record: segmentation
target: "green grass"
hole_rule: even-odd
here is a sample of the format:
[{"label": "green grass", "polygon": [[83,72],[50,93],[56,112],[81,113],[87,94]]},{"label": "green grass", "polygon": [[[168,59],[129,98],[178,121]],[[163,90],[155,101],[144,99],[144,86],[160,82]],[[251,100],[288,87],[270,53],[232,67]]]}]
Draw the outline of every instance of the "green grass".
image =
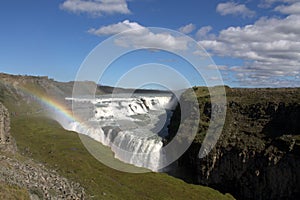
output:
[{"label": "green grass", "polygon": [[23,189],[16,186],[10,185],[8,185],[2,182],[0,182],[0,199],[7,200],[30,200],[29,195],[26,189]]},{"label": "green grass", "polygon": [[[20,116],[12,119],[12,127],[11,131],[17,142],[19,151],[25,155],[45,164],[48,168],[56,169],[62,175],[74,181],[78,182],[86,189],[87,193],[95,199],[187,199],[195,199],[199,200],[216,199],[233,199],[230,194],[224,195],[217,191],[207,187],[188,184],[180,180],[161,173],[148,173],[138,174],[126,173],[114,170],[102,164],[92,156],[87,151],[76,133],[64,130],[58,123],[48,118],[40,116]],[[109,152],[105,147],[101,147],[107,152]],[[113,156],[111,152],[106,156]]]}]

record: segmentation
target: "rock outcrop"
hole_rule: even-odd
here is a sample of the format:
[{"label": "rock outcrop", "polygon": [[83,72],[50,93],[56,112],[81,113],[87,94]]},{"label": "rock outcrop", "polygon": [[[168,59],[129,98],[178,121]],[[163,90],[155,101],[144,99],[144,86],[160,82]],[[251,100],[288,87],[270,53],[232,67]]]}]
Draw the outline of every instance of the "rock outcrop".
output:
[{"label": "rock outcrop", "polygon": [[[299,197],[300,193],[300,101],[300,89],[227,89],[227,101],[228,99],[226,120],[223,129],[222,134],[213,150],[204,159],[199,159],[198,155],[205,132],[207,130],[212,106],[209,101],[204,98],[199,98],[199,106],[201,113],[201,121],[199,125],[198,134],[193,143],[186,153],[179,160],[179,165],[183,166],[193,173],[193,182],[198,184],[207,185],[223,192],[228,192],[234,195],[238,199],[295,199]],[[170,123],[178,123],[178,114],[175,110],[174,116]]]},{"label": "rock outcrop", "polygon": [[6,144],[10,144],[11,141],[10,140],[9,129],[10,131],[10,121],[9,114],[6,108],[0,102],[0,143],[1,145]]},{"label": "rock outcrop", "polygon": [[14,139],[11,137],[10,132],[10,120],[9,113],[5,106],[1,103],[0,104],[0,150],[4,151],[8,151],[15,152],[16,150],[16,145]]}]

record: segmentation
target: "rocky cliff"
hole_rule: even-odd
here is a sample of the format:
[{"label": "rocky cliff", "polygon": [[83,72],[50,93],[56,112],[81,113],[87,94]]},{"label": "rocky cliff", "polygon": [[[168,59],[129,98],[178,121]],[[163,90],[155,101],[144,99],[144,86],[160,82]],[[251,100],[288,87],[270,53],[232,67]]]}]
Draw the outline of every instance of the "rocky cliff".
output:
[{"label": "rocky cliff", "polygon": [[[211,110],[212,105],[209,100],[208,92],[204,89],[198,88],[194,88],[199,100],[199,108],[201,112],[201,121],[198,128],[198,133],[193,143],[186,153],[179,160],[179,165],[184,167],[185,169],[193,172],[193,182],[199,184],[207,185],[232,194],[238,199],[296,199],[300,194],[300,89],[233,89],[227,88],[227,112],[225,124],[223,128],[222,134],[213,150],[204,159],[199,159],[198,154],[210,120]],[[178,126],[179,121],[180,109],[177,109],[174,114],[171,120],[170,133],[173,134]]]},{"label": "rocky cliff", "polygon": [[0,143],[1,145],[5,144],[9,144],[10,142],[9,130],[10,128],[10,121],[9,114],[7,110],[3,105],[4,104],[0,103]]},{"label": "rocky cliff", "polygon": [[16,147],[15,142],[12,137],[11,137],[9,132],[10,130],[10,120],[9,113],[5,106],[1,103],[0,104],[0,150],[5,151],[9,151],[14,152],[16,151]]}]

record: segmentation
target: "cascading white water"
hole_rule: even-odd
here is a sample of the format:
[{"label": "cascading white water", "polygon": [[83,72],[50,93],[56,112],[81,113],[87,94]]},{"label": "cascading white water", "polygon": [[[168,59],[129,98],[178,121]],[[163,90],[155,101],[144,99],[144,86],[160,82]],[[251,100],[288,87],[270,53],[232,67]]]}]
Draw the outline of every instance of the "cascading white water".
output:
[{"label": "cascading white water", "polygon": [[159,164],[163,158],[161,150],[163,145],[161,136],[166,135],[165,124],[168,123],[169,117],[168,113],[176,104],[176,99],[167,94],[163,95],[155,95],[137,95],[133,97],[109,97],[105,95],[93,99],[73,98],[67,98],[66,100],[72,101],[74,103],[80,104],[78,111],[79,114],[81,109],[86,109],[88,104],[93,105],[92,110],[84,113],[91,113],[83,124],[76,121],[70,122],[65,128],[88,136],[101,143],[110,147],[115,154],[115,157],[127,163],[157,171]]}]

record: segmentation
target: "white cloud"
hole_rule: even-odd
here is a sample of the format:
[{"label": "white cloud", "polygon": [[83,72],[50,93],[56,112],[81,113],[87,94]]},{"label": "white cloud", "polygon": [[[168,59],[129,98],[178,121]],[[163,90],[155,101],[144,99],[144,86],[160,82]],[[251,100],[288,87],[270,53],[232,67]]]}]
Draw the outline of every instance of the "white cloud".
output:
[{"label": "white cloud", "polygon": [[209,80],[214,81],[220,81],[221,79],[222,78],[215,76],[211,76],[213,77],[209,77]]},{"label": "white cloud", "polygon": [[65,0],[60,6],[61,9],[69,11],[75,13],[86,13],[95,16],[100,16],[104,14],[113,14],[117,13],[124,14],[129,14],[130,12],[126,0]]},{"label": "white cloud", "polygon": [[205,59],[212,56],[212,55],[207,52],[204,50],[197,50],[193,52],[193,54],[199,56],[201,58]]},{"label": "white cloud", "polygon": [[213,70],[217,70],[215,69],[225,71],[229,69],[228,66],[222,65],[209,65],[208,64],[207,69]]},{"label": "white cloud", "polygon": [[198,30],[196,34],[196,38],[200,40],[205,39],[211,38],[209,39],[211,39],[215,37],[215,35],[211,34],[208,33],[212,30],[212,27],[210,26],[205,26],[203,27],[202,27]]},{"label": "white cloud", "polygon": [[229,2],[223,3],[219,3],[217,6],[216,10],[219,14],[223,16],[228,15],[240,15],[244,17],[251,17],[255,16],[255,12],[250,10],[251,9],[247,8],[245,4],[239,4],[231,1]]},{"label": "white cloud", "polygon": [[300,0],[261,0],[260,4],[257,6],[264,8],[268,8],[272,6],[273,4],[278,3],[291,3],[299,1]]},{"label": "white cloud", "polygon": [[196,29],[194,28],[196,28],[194,24],[190,23],[190,24],[183,26],[178,29],[179,31],[185,34],[189,34],[190,33],[194,30]]},{"label": "white cloud", "polygon": [[163,32],[155,33],[149,29],[135,22],[130,22],[129,20],[125,20],[125,21],[113,24],[107,26],[103,26],[97,29],[93,28],[88,30],[89,33],[100,36],[103,35],[111,35],[119,33],[125,31],[129,31],[123,34],[115,39],[115,44],[126,47],[132,46],[140,48],[164,49],[175,50],[186,50],[188,41],[187,41],[186,37],[174,36],[167,32]]},{"label": "white cloud", "polygon": [[277,6],[275,9],[275,11],[278,11],[284,14],[300,14],[300,2],[296,2],[296,3],[289,5],[285,5]]},{"label": "white cloud", "polygon": [[[284,86],[282,84],[288,84],[294,86],[300,86],[300,80],[296,78],[300,76],[300,15],[290,15],[282,19],[278,18],[262,18],[253,24],[242,27],[230,27],[221,31],[215,39],[207,39],[199,42],[201,45],[215,55],[236,58],[244,60],[244,65],[237,67],[231,67],[230,70],[237,74],[237,78],[242,82],[246,84],[252,84],[274,86]],[[245,75],[241,78],[241,74]]]},{"label": "white cloud", "polygon": [[125,20],[125,21],[110,25],[106,26],[103,26],[97,29],[93,28],[92,28],[87,31],[91,34],[98,35],[98,36],[105,35],[110,35],[117,34],[124,31],[137,30],[137,29],[141,30],[145,29],[145,30],[147,29],[135,22],[130,22],[129,20]]}]

